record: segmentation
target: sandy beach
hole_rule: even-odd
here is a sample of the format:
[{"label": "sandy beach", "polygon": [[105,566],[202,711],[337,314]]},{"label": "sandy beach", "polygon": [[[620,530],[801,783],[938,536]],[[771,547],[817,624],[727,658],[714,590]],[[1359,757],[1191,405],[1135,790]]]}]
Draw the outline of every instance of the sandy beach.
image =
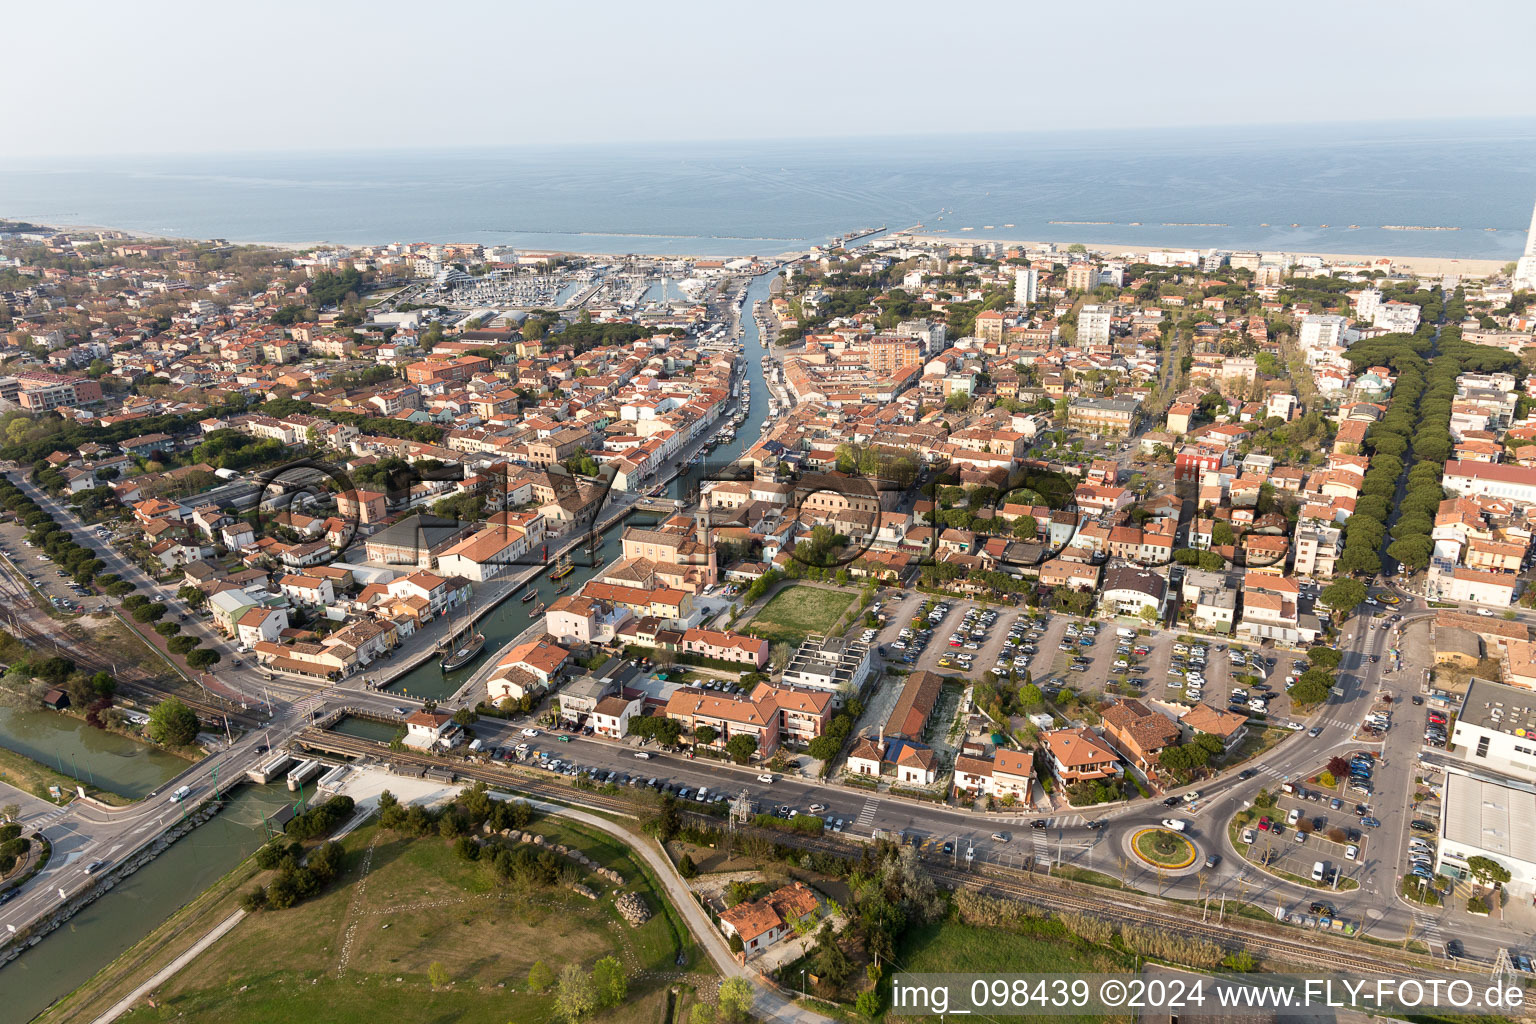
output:
[{"label": "sandy beach", "polygon": [[[1510,261],[1409,255],[1330,253],[1291,250],[1282,250],[1292,256],[1314,256],[1332,263],[1365,263],[1381,258],[1390,259],[1394,268],[1425,276],[1455,274],[1470,278],[1496,277]],[[1188,248],[1199,250],[1205,247],[1170,245],[1150,246],[1130,243],[1080,242],[1071,239],[1031,240],[972,233],[949,234],[901,229],[881,236],[880,241],[902,238],[921,243],[967,244],[985,242],[1028,248],[1051,244],[1061,247],[1081,243],[1091,252],[1114,257],[1129,255],[1144,256],[1147,252]],[[186,243],[205,242],[209,239],[186,238],[100,225],[60,224],[49,226],[61,231],[114,233],[134,240]],[[327,248],[352,248],[348,244],[320,241],[302,242],[282,242],[228,239],[229,244],[262,247],[294,252]],[[562,249],[550,251],[566,255],[614,258],[614,253]],[[788,260],[808,254],[804,249],[776,255],[775,260]],[[661,259],[692,258],[681,254],[656,255]]]},{"label": "sandy beach", "polygon": [[[73,224],[48,224],[42,225],[64,233],[83,232],[121,235],[126,240],[147,242],[206,243],[211,239],[172,236],[151,232],[101,225]],[[224,239],[230,245],[261,247],[294,252],[326,248],[338,244],[321,241],[303,242],[281,242],[254,240]]]},{"label": "sandy beach", "polygon": [[[1497,276],[1510,261],[1427,256],[1306,252],[1287,249],[1283,251],[1293,256],[1317,257],[1332,263],[1367,262],[1382,258],[1390,259],[1394,268],[1425,276],[1457,275],[1476,278]],[[917,242],[939,242],[962,244],[984,241],[1025,248],[1047,244],[1059,246],[1082,244],[1091,252],[1116,256],[1127,254],[1145,255],[1148,251],[1162,251],[1190,248],[1198,251],[1207,247],[1193,246],[1129,244],[1097,242],[1075,242],[1069,239],[1053,240],[1028,240],[1004,238],[967,232],[962,235],[919,232],[898,234]]]}]

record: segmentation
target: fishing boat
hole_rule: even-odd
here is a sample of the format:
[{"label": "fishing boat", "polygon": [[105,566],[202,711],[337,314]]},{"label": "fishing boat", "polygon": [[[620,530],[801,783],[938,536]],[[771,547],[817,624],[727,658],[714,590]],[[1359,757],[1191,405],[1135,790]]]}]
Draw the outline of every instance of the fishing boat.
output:
[{"label": "fishing boat", "polygon": [[471,661],[483,650],[486,639],[484,634],[474,629],[473,619],[466,606],[465,614],[463,618],[438,645],[441,669],[446,673],[458,669]]},{"label": "fishing boat", "polygon": [[574,571],[574,564],[568,555],[561,557],[554,568],[549,574],[550,580],[560,580]]},{"label": "fishing boat", "polygon": [[536,617],[542,614],[545,610],[545,606],[541,601],[528,610],[531,617]]},{"label": "fishing boat", "polygon": [[442,671],[451,672],[466,665],[482,652],[487,637],[481,632],[475,631],[459,640],[452,648],[450,652],[444,654],[440,663]]},{"label": "fishing boat", "polygon": [[520,600],[524,603],[533,600],[538,596],[537,591],[531,587],[522,594]]}]

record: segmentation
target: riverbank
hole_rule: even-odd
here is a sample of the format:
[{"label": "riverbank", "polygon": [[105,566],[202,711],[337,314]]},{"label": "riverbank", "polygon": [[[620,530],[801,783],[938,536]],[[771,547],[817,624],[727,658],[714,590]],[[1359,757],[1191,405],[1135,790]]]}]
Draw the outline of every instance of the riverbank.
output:
[{"label": "riverbank", "polygon": [[[40,1017],[39,1024],[92,1024],[151,995],[164,1012],[201,1020],[215,1012],[226,1022],[323,1019],[338,1021],[367,1020],[380,1016],[447,1017],[490,1024],[506,1018],[505,1005],[485,994],[499,992],[516,1001],[522,1016],[543,1016],[553,1009],[551,991],[532,990],[526,980],[533,959],[554,967],[606,953],[617,957],[630,972],[631,992],[625,1006],[640,1019],[662,1018],[669,985],[709,980],[710,966],[699,960],[679,968],[677,958],[696,949],[677,909],[644,869],[634,848],[569,820],[563,810],[541,813],[527,829],[545,849],[570,849],[627,881],[620,886],[594,871],[579,891],[564,885],[521,885],[499,881],[492,868],[463,858],[435,836],[407,838],[370,823],[339,839],[346,851],[342,876],[323,892],[289,909],[238,916],[241,893],[262,873],[250,857]],[[611,898],[620,889],[638,896],[651,910],[650,919],[636,928],[621,920]],[[432,965],[441,963],[447,982],[433,978]],[[415,803],[408,780],[401,799]]]},{"label": "riverbank", "polygon": [[[1286,249],[1278,250],[1295,257],[1316,257],[1332,263],[1369,263],[1379,259],[1389,259],[1394,268],[1428,276],[1459,275],[1463,277],[1496,277],[1510,261],[1438,256],[1389,255],[1307,252]],[[960,235],[908,231],[892,233],[918,243],[971,244],[985,242],[1027,248],[1050,244],[1062,249],[1071,244],[1082,244],[1091,252],[1112,254],[1133,253],[1144,255],[1151,251],[1175,251],[1186,248],[1202,251],[1210,246],[1149,245],[1142,243],[1081,242],[1070,239],[1054,241],[1012,239],[970,232]]]},{"label": "riverbank", "polygon": [[[77,797],[77,786],[86,786],[84,782],[58,772],[22,754],[0,746],[0,782],[61,807]],[[126,806],[135,802],[133,798],[94,786],[88,786],[87,795],[99,802],[113,806]],[[56,798],[50,790],[56,788],[60,795]]]},{"label": "riverbank", "polygon": [[0,946],[0,970],[109,892],[121,882],[157,858],[179,840],[205,823],[223,809],[223,801],[210,800],[191,812],[135,854],[97,876],[98,880],[76,893],[46,916],[31,923],[9,936],[4,946]]}]

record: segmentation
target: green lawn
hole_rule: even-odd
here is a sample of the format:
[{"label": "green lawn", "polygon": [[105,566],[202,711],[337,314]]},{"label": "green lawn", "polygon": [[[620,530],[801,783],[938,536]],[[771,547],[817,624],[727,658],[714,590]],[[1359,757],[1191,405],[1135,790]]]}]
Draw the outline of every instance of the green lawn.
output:
[{"label": "green lawn", "polygon": [[[966,925],[952,918],[906,931],[897,966],[902,972],[978,974],[1001,973],[1120,973],[1126,970],[1129,958],[1095,946],[1067,932],[1059,923],[1052,921],[1031,922],[1023,931]],[[1059,1021],[1101,1021],[1118,1018],[1067,1015],[1052,1018]],[[924,1019],[919,1016],[904,1016],[888,1010],[886,1021]]]},{"label": "green lawn", "polygon": [[[654,911],[651,920],[633,929],[613,910],[611,885],[579,871],[581,881],[601,894],[594,902],[560,887],[522,889],[500,883],[487,863],[461,860],[447,841],[434,837],[407,840],[369,825],[348,837],[344,880],[320,896],[289,910],[253,914],[156,993],[158,1007],[137,1006],[124,1021],[218,1020],[223,1024],[313,1020],[334,1023],[420,1020],[502,1024],[509,1020],[543,1021],[554,1018],[553,992],[531,993],[526,983],[529,967],[540,958],[557,974],[570,961],[588,967],[601,956],[616,955],[631,974],[627,1003],[595,1017],[598,1022],[663,1019],[670,979],[685,972],[713,972],[689,942],[690,962],[685,968],[674,963],[680,948],[677,923],[627,849],[601,835],[555,819],[541,819],[533,828],[552,842],[562,842],[623,873],[626,888],[641,895]],[[434,990],[426,975],[434,961],[444,964],[450,983]],[[360,885],[370,844],[374,846],[365,885]]]},{"label": "green lawn", "polygon": [[829,633],[854,600],[855,594],[804,585],[791,585],[778,592],[749,623],[750,631],[769,640],[797,643],[808,633]]}]

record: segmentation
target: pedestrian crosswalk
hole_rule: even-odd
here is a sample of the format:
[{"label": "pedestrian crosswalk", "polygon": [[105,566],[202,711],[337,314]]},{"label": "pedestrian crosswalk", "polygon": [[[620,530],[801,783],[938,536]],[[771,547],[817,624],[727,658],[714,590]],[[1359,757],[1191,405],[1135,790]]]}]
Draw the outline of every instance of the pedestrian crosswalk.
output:
[{"label": "pedestrian crosswalk", "polygon": [[62,807],[45,814],[36,819],[28,822],[29,826],[39,832],[58,821],[68,813],[68,807]]},{"label": "pedestrian crosswalk", "polygon": [[1346,729],[1353,729],[1356,723],[1348,719],[1333,717],[1326,717],[1317,720],[1314,724],[1330,726],[1334,726]]},{"label": "pedestrian crosswalk", "polygon": [[860,829],[867,829],[871,828],[880,803],[877,798],[871,797],[866,802],[854,823],[854,827]]},{"label": "pedestrian crosswalk", "polygon": [[324,697],[315,695],[297,703],[292,706],[292,711],[295,716],[307,716],[316,708],[320,706],[324,703]]},{"label": "pedestrian crosswalk", "polygon": [[[1023,814],[993,819],[1002,824],[1025,825],[1038,820],[1045,820],[1048,829],[1053,828],[1070,828],[1084,826],[1090,818],[1082,814],[1064,814],[1042,819],[1031,815]],[[1037,836],[1046,829],[1036,830]]]},{"label": "pedestrian crosswalk", "polygon": [[1254,765],[1253,768],[1261,774],[1283,779],[1287,777],[1287,774],[1276,768],[1267,764]]},{"label": "pedestrian crosswalk", "polygon": [[1439,918],[1421,911],[1413,913],[1414,933],[1428,945],[1433,946],[1437,944],[1443,945],[1444,941]]}]

